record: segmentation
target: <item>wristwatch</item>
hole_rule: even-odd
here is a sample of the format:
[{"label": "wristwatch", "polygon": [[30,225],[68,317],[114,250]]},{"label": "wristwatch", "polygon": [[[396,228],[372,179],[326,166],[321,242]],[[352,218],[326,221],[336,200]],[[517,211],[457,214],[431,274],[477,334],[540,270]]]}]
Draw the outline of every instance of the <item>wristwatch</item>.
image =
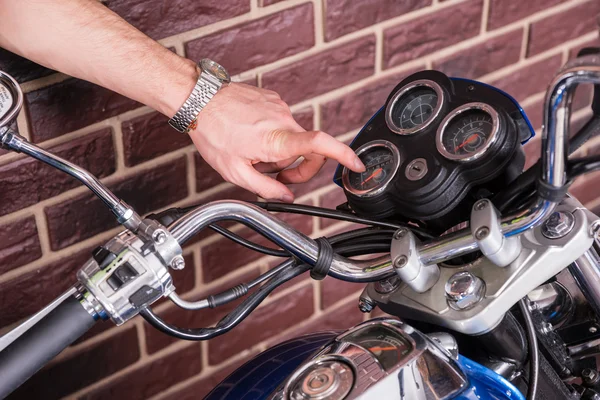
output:
[{"label": "wristwatch", "polygon": [[229,84],[231,80],[227,71],[219,64],[209,59],[204,58],[198,63],[199,75],[197,82],[191,94],[174,116],[169,121],[169,125],[181,133],[186,133],[195,128],[197,121],[197,116],[223,85]]}]

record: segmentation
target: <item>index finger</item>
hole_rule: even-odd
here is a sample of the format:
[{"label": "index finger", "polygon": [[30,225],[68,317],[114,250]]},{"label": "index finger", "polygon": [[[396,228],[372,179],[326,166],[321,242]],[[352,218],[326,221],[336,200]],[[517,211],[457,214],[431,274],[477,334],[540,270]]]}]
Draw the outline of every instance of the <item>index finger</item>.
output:
[{"label": "index finger", "polygon": [[282,156],[286,158],[299,155],[315,153],[333,159],[353,171],[358,172],[363,172],[366,168],[359,158],[351,148],[333,137],[321,131],[297,132],[293,133],[284,131],[279,133],[279,147],[282,153]]}]

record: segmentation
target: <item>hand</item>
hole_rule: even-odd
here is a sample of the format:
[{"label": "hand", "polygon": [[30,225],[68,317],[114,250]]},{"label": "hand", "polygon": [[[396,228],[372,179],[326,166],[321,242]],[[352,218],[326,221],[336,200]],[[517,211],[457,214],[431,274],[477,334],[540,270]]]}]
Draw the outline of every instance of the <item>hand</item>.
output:
[{"label": "hand", "polygon": [[[221,89],[199,114],[197,127],[189,133],[195,145],[202,156],[225,180],[251,191],[266,199],[275,199],[291,203],[294,197],[291,191],[283,183],[300,183],[308,181],[321,169],[327,158],[332,158],[353,171],[362,172],[365,168],[361,161],[349,147],[324,132],[317,131],[307,132],[295,122],[287,105],[275,92],[237,83],[233,83]],[[304,157],[303,161],[294,168],[286,169],[298,160],[300,156]],[[266,173],[278,173],[276,180],[263,174]]]}]

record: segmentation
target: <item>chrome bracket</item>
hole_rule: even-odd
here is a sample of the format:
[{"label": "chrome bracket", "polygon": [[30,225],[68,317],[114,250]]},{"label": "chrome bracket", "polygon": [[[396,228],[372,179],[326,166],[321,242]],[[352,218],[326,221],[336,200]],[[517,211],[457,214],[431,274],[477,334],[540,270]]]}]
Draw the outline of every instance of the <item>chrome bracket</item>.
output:
[{"label": "chrome bracket", "polygon": [[470,227],[472,234],[476,241],[481,252],[494,264],[500,267],[505,267],[517,259],[522,249],[520,237],[516,236],[506,237],[502,232],[500,214],[489,200],[485,199],[481,199],[474,204],[471,212]]},{"label": "chrome bracket", "polygon": [[394,269],[403,282],[417,292],[421,293],[425,292],[435,285],[440,275],[440,270],[437,264],[425,265],[421,262],[417,248],[418,240],[414,234],[408,228],[401,228],[394,234],[391,246],[391,257]]}]

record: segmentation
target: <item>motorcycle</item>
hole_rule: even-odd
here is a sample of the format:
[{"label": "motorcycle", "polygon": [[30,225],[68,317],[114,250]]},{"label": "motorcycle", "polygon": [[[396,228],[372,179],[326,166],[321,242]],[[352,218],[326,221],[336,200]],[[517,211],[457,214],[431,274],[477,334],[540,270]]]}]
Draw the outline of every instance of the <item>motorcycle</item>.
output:
[{"label": "motorcycle", "polygon": [[[219,201],[186,208],[173,208],[143,218],[87,171],[27,141],[10,127],[22,107],[23,95],[15,79],[0,71],[0,143],[2,148],[26,154],[77,178],[105,203],[125,230],[97,249],[77,273],[77,283],[42,310],[0,338],[0,395],[3,399],[101,319],[122,325],[139,313],[154,329],[183,340],[209,340],[235,328],[276,288],[308,271],[313,279],[337,279],[367,285],[359,298],[360,311],[371,312],[376,306],[391,316],[372,319],[342,332],[314,333],[281,343],[253,358],[213,389],[206,399],[523,399],[527,398],[600,399],[600,376],[595,358],[600,352],[600,219],[567,193],[575,177],[600,169],[600,157],[568,158],[583,143],[600,132],[600,49],[583,49],[579,57],[564,66],[551,83],[546,94],[541,159],[526,171],[523,144],[535,134],[522,108],[510,95],[480,82],[449,77],[438,71],[419,71],[396,85],[383,106],[365,125],[351,145],[367,168],[359,174],[338,166],[334,179],[346,193],[347,202],[332,210],[309,206],[262,202]],[[253,243],[219,226],[218,232],[246,247],[285,259],[282,263],[253,280],[198,301],[189,302],[178,296],[171,277],[185,266],[181,246],[205,228],[225,219],[245,224],[281,248],[274,249]],[[213,327],[193,328],[172,326],[152,311],[152,304],[164,297],[186,310],[217,308],[238,299],[244,300]],[[312,240],[270,213],[290,212],[348,221],[368,226]],[[591,118],[574,136],[569,133],[570,108],[574,90],[580,82],[595,84]]]}]

